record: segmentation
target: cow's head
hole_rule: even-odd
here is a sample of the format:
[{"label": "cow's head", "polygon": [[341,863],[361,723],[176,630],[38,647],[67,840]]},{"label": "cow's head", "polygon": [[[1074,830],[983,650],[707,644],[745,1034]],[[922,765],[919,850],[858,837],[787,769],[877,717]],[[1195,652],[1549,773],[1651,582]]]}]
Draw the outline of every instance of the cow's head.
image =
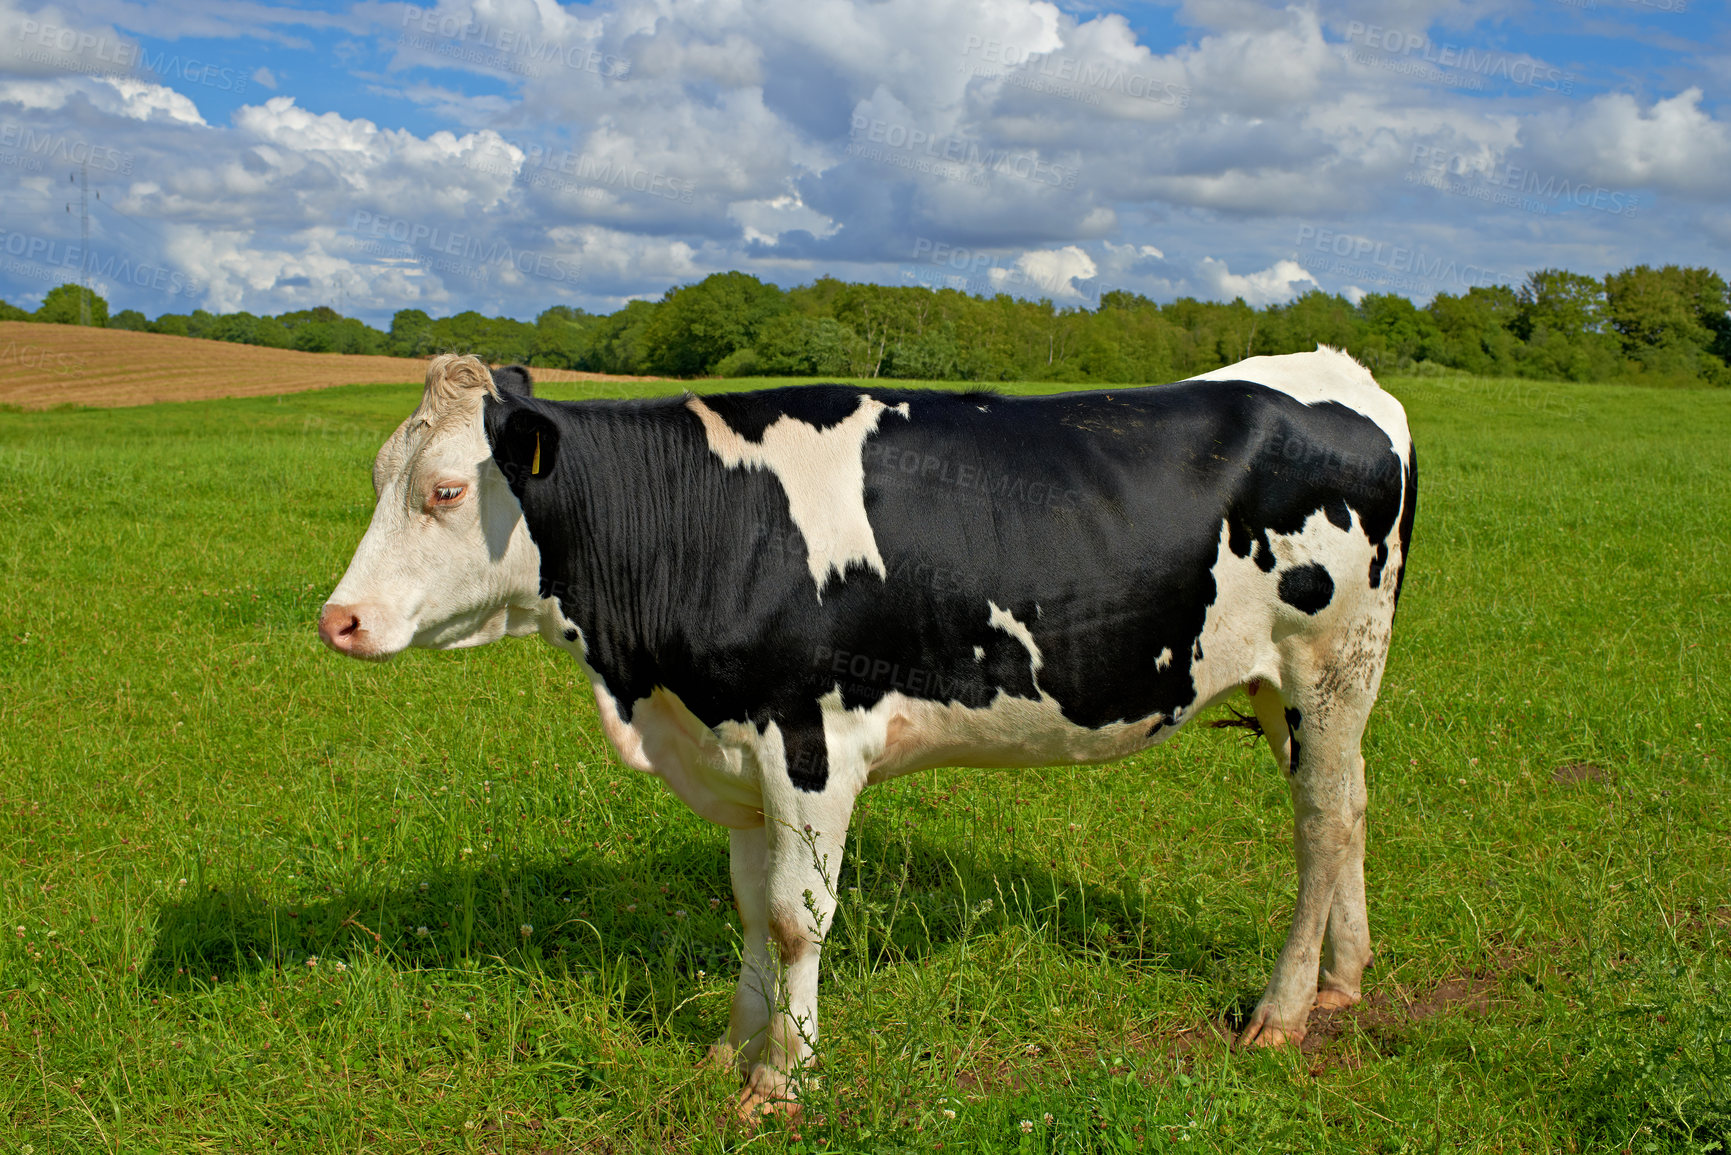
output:
[{"label": "cow's head", "polygon": [[326,603],[319,622],[320,638],[338,652],[361,658],[385,659],[412,645],[439,648],[471,646],[536,630],[540,556],[524,524],[520,506],[491,455],[483,423],[486,402],[503,391],[531,393],[528,371],[518,367],[491,372],[474,356],[440,355],[429,364],[422,403],[382,446],[372,467],[377,504],[370,524],[343,578]]}]

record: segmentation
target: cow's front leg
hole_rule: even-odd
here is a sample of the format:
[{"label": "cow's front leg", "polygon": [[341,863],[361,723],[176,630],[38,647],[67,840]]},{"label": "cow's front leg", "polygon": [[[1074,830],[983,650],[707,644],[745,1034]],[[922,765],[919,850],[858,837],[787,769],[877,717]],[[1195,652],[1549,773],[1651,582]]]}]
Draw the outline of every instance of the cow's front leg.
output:
[{"label": "cow's front leg", "polygon": [[740,1110],[747,1115],[782,1105],[794,1109],[796,1073],[811,1063],[818,1034],[818,986],[821,949],[836,910],[839,869],[857,786],[849,777],[832,772],[820,789],[800,788],[785,780],[765,788],[766,906],[769,948],[778,965],[777,997],[770,1008],[763,1051],[745,1064],[745,1086],[741,1094]]},{"label": "cow's front leg", "polygon": [[730,872],[735,904],[741,921],[743,947],[739,980],[731,1005],[727,1034],[710,1049],[711,1061],[736,1067],[741,1076],[747,1075],[766,1049],[770,1021],[777,1002],[777,964],[770,950],[767,887],[767,843],[765,827],[730,831]]}]

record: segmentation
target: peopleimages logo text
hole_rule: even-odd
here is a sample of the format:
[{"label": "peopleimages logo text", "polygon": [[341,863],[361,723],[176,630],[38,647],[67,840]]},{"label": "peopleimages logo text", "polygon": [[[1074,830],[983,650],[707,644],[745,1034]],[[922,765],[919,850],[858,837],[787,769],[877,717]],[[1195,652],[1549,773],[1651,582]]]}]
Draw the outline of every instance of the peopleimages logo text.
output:
[{"label": "peopleimages logo text", "polygon": [[924,129],[855,113],[851,121],[851,138],[855,146],[874,144],[936,162],[947,162],[980,172],[993,172],[1037,183],[1070,188],[1075,187],[1078,169],[1049,162],[1030,152],[983,147],[977,142],[934,134]]},{"label": "peopleimages logo text", "polygon": [[174,270],[146,262],[135,262],[129,255],[110,255],[106,259],[95,252],[58,239],[11,230],[0,229],[0,253],[51,270],[76,271],[113,283],[122,283],[173,295],[197,291],[197,282]]},{"label": "peopleimages logo text", "polygon": [[[163,50],[154,55],[137,43],[25,18],[20,23],[20,38],[14,52],[16,57],[93,75],[114,75],[137,71],[236,93],[245,93],[248,78],[234,70]],[[52,58],[32,48],[73,55],[78,59],[71,64]]]},{"label": "peopleimages logo text", "polygon": [[471,16],[447,11],[409,6],[403,11],[403,28],[489,50],[506,58],[517,57],[536,64],[557,64],[574,71],[584,71],[610,78],[622,77],[629,72],[631,65],[627,59],[598,51],[583,44],[571,45],[538,37],[533,32],[476,20]]},{"label": "peopleimages logo text", "polygon": [[423,252],[455,258],[482,266],[509,265],[524,274],[558,282],[574,279],[579,270],[559,256],[515,247],[504,241],[488,242],[474,236],[411,220],[378,215],[364,210],[355,210],[350,228],[358,234],[380,240],[388,239]]},{"label": "peopleimages logo text", "polygon": [[0,123],[0,148],[70,164],[87,165],[97,170],[130,175],[133,166],[131,157],[109,146],[95,144],[60,133],[47,133],[13,122]]},{"label": "peopleimages logo text", "polygon": [[[1302,223],[1297,230],[1296,243],[1301,250],[1308,247],[1319,253],[1346,259],[1363,270],[1380,269],[1392,274],[1410,274],[1422,282],[1452,282],[1467,285],[1489,285],[1507,281],[1496,272],[1471,263],[1461,264],[1446,256],[1428,256],[1423,250]],[[1354,275],[1354,268],[1336,265],[1325,271]]]}]

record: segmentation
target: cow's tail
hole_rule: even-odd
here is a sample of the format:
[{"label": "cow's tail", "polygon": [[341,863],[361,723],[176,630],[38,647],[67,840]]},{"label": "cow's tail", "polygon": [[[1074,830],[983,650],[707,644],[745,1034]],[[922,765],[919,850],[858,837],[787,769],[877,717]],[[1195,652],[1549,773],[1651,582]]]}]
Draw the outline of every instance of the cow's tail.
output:
[{"label": "cow's tail", "polygon": [[1403,482],[1402,506],[1398,526],[1400,558],[1395,580],[1394,604],[1398,605],[1409,554],[1417,507],[1417,472],[1415,447],[1409,438],[1407,460]]}]

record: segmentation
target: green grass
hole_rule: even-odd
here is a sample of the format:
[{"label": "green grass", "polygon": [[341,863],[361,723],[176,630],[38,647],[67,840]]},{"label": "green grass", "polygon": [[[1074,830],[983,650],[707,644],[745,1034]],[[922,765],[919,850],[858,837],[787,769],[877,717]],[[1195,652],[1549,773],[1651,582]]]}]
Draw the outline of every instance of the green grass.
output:
[{"label": "green grass", "polygon": [[1388,382],[1409,408],[1419,445],[1423,497],[1391,665],[1365,744],[1372,792],[1368,886],[1376,958],[1363,1008],[1317,1024],[1304,1052],[1231,1053],[1213,1025],[1254,1003],[1283,938],[1294,889],[1287,794],[1267,752],[1233,732],[1191,728],[1159,750],[1112,766],[1017,772],[933,771],[872,789],[862,798],[822,990],[822,1074],[799,1132],[729,1128],[732,1079],[697,1066],[724,1024],[737,946],[723,834],[609,756],[576,665],[533,638],[370,667],[320,648],[313,622],[370,517],[370,458],[417,392],[389,386],[125,410],[0,413],[0,472],[8,507],[0,586],[0,1094],[6,1151],[226,1151],[1063,1150],[1578,1151],[1721,1150],[1731,1130],[1731,783],[1726,779],[1730,394],[1443,379]]}]

